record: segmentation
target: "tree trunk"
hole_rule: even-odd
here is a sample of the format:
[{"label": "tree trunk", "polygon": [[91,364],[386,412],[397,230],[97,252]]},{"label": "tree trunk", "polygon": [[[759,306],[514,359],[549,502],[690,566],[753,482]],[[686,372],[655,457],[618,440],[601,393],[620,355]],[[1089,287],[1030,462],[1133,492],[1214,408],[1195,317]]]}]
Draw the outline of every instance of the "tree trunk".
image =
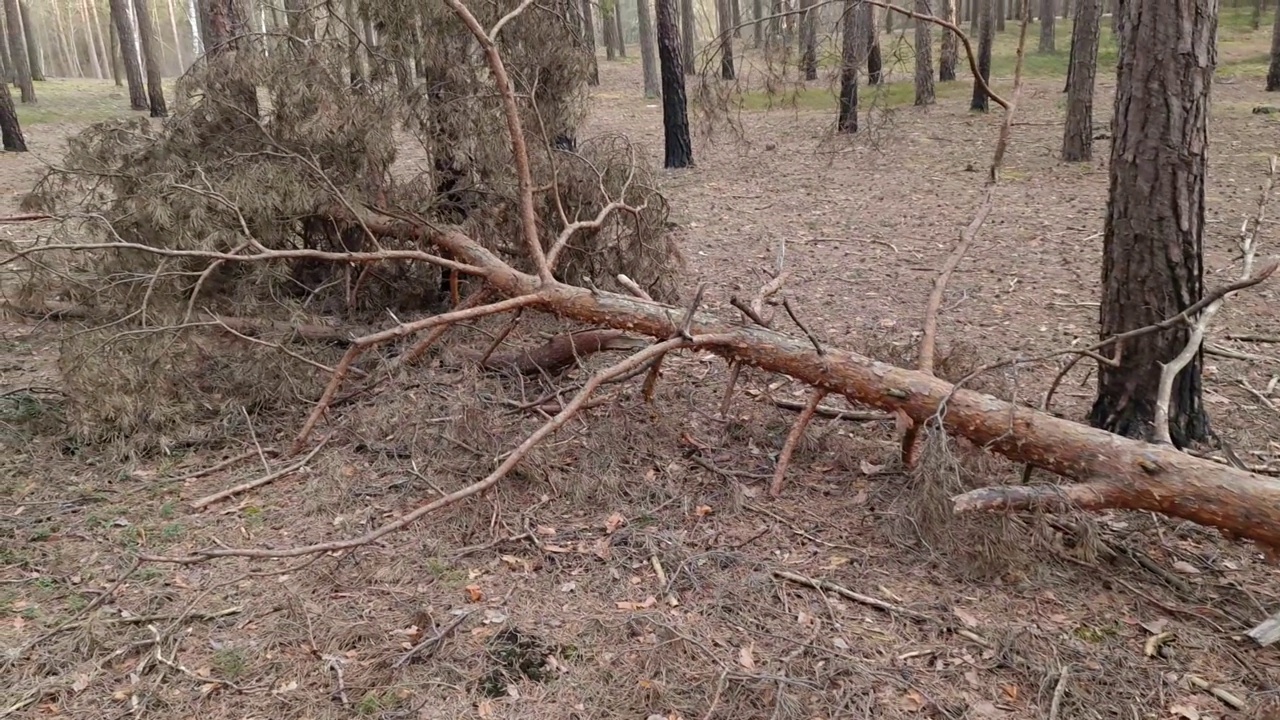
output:
[{"label": "tree trunk", "polygon": [[139,39],[145,64],[148,100],[150,117],[166,117],[168,113],[163,92],[163,78],[155,35],[155,29],[146,0],[132,0],[138,20]]},{"label": "tree trunk", "polygon": [[[996,17],[996,0],[976,0],[976,13],[979,17],[979,33],[978,66],[981,79],[989,83],[991,74],[991,59]],[[989,96],[976,76],[975,78],[971,106],[972,111],[988,112],[989,107]]]},{"label": "tree trunk", "polygon": [[731,15],[733,39],[742,39],[742,25],[741,0],[729,0]]},{"label": "tree trunk", "polygon": [[23,152],[27,151],[25,140],[20,127],[12,97],[6,82],[0,82],[0,137],[5,151]]},{"label": "tree trunk", "polygon": [[866,25],[871,23],[871,6],[860,0],[844,0],[842,18],[841,79],[837,128],[839,132],[851,134],[858,131],[858,74],[861,64],[861,56],[866,46]]},{"label": "tree trunk", "polygon": [[348,48],[347,59],[349,70],[349,81],[352,89],[361,92],[366,88],[365,72],[362,64],[361,43],[361,25],[357,7],[356,0],[346,0],[345,4],[347,43]]},{"label": "tree trunk", "polygon": [[995,5],[994,11],[995,31],[1002,33],[1006,31],[1006,4],[1017,0],[988,0]]},{"label": "tree trunk", "polygon": [[19,9],[30,70],[33,81],[45,81],[43,67],[41,61],[41,54],[37,31],[30,14],[28,4],[22,0],[19,4]]},{"label": "tree trunk", "polygon": [[[116,45],[113,31],[104,33],[104,22],[95,0],[85,0],[88,16],[87,21],[96,38],[96,46],[100,56],[99,62],[102,72],[101,77],[105,79],[110,73],[115,85],[119,87],[122,83],[120,77],[118,60],[113,59],[117,54],[115,49]],[[111,27],[108,14],[108,20],[105,24],[107,28]]]},{"label": "tree trunk", "polygon": [[1067,107],[1062,154],[1062,160],[1070,162],[1086,161],[1091,159],[1093,127],[1093,99],[1099,42],[1101,8],[1102,0],[1078,0],[1076,16],[1072,34],[1067,91]]},{"label": "tree trunk", "polygon": [[[190,30],[192,36],[193,54],[197,56],[203,54],[205,47],[203,42],[204,30],[202,26],[203,20],[203,14],[199,9],[198,0],[187,0],[187,7]],[[204,5],[201,1],[200,6]]]},{"label": "tree trunk", "polygon": [[117,88],[123,84],[119,47],[120,49],[119,36],[113,20],[108,23],[110,40],[110,61],[113,80]]},{"label": "tree trunk", "polygon": [[581,7],[584,29],[583,34],[586,47],[589,54],[590,72],[588,79],[588,86],[599,86],[599,74],[598,63],[596,51],[594,21],[591,0],[581,0]]},{"label": "tree trunk", "polygon": [[654,45],[654,32],[649,5],[650,0],[636,0],[639,41],[643,72],[645,97],[650,98],[660,96],[660,81],[657,66],[656,49]]},{"label": "tree trunk", "polygon": [[[696,73],[695,63],[696,55],[695,51],[697,38],[696,27],[696,18],[694,10],[694,0],[680,0],[680,16],[682,63],[683,74],[692,75]],[[664,79],[664,89],[667,83]],[[683,97],[683,83],[681,91]]]},{"label": "tree trunk", "polygon": [[[915,23],[915,94],[914,105],[925,106],[933,104],[935,100],[932,59],[932,23],[917,19]],[[931,0],[916,0],[915,11],[922,15],[930,15]]]},{"label": "tree trunk", "polygon": [[1265,12],[1266,4],[1266,0],[1254,0],[1251,16],[1251,27],[1254,31],[1260,29],[1261,25],[1261,19]]},{"label": "tree trunk", "polygon": [[126,3],[130,0],[110,0],[111,15],[117,38],[119,50],[129,91],[131,108],[135,110],[144,110],[149,108],[147,93],[144,87],[140,62],[134,38],[131,18]]},{"label": "tree trunk", "polygon": [[[64,21],[59,3],[52,3],[55,10],[55,20],[56,30],[59,35],[68,75],[79,77],[84,75],[75,40],[74,25],[74,10],[68,8],[68,18]],[[95,78],[101,78],[101,71],[98,66],[96,54],[92,41],[92,33],[86,21],[85,27],[88,50],[92,58],[92,65]]]},{"label": "tree trunk", "polygon": [[734,0],[717,0],[717,12],[719,19],[721,70],[721,79],[726,80],[733,80],[736,76],[734,59],[732,5]]},{"label": "tree trunk", "polygon": [[310,13],[310,3],[306,0],[285,0],[286,17],[290,38],[290,44],[295,57],[302,58],[306,52],[306,43],[314,38],[315,34],[314,21]]},{"label": "tree trunk", "polygon": [[[1121,52],[1117,76],[1110,174],[1110,190],[1104,238],[1101,314],[1101,336],[1108,337],[1173,316],[1200,300],[1203,291],[1202,252],[1204,231],[1207,124],[1211,82],[1216,62],[1217,0],[1125,0],[1121,6]],[[1190,328],[1183,325],[1118,343],[1113,354],[1120,367],[1100,363],[1097,398],[1090,414],[1091,425],[1128,437],[1151,439],[1160,369],[1186,346]],[[1202,353],[1175,378],[1170,406],[1169,435],[1178,448],[1209,438],[1209,425],[1202,398]]]},{"label": "tree trunk", "polygon": [[813,8],[815,0],[800,0],[801,16],[801,59],[800,66],[806,81],[816,80],[818,76],[817,71],[817,51],[816,12]]},{"label": "tree trunk", "polygon": [[614,18],[615,24],[615,36],[617,52],[620,58],[627,58],[626,41],[622,16],[622,7],[619,1],[615,6]]},{"label": "tree trunk", "polygon": [[758,49],[764,45],[763,36],[765,25],[763,20],[764,14],[764,0],[753,0],[753,27],[754,47]]},{"label": "tree trunk", "polygon": [[614,15],[616,0],[606,0],[600,4],[602,39],[605,45],[607,62],[617,60],[616,43],[616,24],[614,20]]},{"label": "tree trunk", "polygon": [[1273,25],[1273,35],[1271,45],[1269,70],[1266,81],[1266,90],[1274,92],[1280,91],[1280,0],[1276,5],[1275,17]]},{"label": "tree trunk", "polygon": [[870,21],[866,29],[867,37],[867,51],[868,85],[881,85],[884,81],[881,48],[879,39],[880,35],[879,26],[879,9],[872,5]]},{"label": "tree trunk", "polygon": [[1055,25],[1056,15],[1054,5],[1054,0],[1041,0],[1040,11],[1040,35],[1038,52],[1043,53],[1052,53],[1056,52],[1055,43]]},{"label": "tree trunk", "polygon": [[1067,19],[1071,17],[1072,5],[1072,0],[1062,0],[1061,11],[1061,16],[1063,20]]},{"label": "tree trunk", "polygon": [[[939,63],[939,80],[945,82],[954,81],[956,77],[956,70],[958,59],[958,41],[954,33],[948,30],[943,30]],[[953,23],[957,23],[956,3],[951,0],[941,0],[940,5],[941,17]]]},{"label": "tree trunk", "polygon": [[22,26],[21,18],[18,0],[4,0],[10,65],[14,70],[16,81],[21,90],[21,103],[35,103],[36,99]]},{"label": "tree trunk", "polygon": [[673,4],[677,0],[656,0],[657,39],[661,71],[665,154],[664,168],[685,168],[693,165],[693,156],[687,116],[687,107],[680,41]]},{"label": "tree trunk", "polygon": [[176,12],[176,8],[174,0],[167,0],[167,4],[177,66],[176,70],[178,75],[184,72],[187,66],[183,51],[181,37],[179,29]]},{"label": "tree trunk", "polygon": [[223,64],[221,71],[224,76],[205,91],[222,95],[221,102],[237,108],[238,112],[223,111],[232,127],[227,132],[234,132],[237,126],[244,127],[260,116],[256,87],[248,81],[236,75],[237,54],[242,51],[239,37],[245,34],[247,24],[244,9],[238,0],[204,0],[201,9],[203,17],[202,28],[209,62]]}]

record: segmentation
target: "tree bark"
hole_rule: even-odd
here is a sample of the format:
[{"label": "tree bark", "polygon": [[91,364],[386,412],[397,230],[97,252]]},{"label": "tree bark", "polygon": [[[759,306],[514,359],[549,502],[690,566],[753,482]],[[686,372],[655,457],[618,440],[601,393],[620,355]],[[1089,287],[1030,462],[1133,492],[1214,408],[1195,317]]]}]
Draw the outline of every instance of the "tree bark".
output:
[{"label": "tree bark", "polygon": [[128,0],[110,0],[110,10],[124,72],[129,91],[131,108],[135,110],[146,110],[149,106],[147,94],[143,82],[141,66],[135,42],[131,18],[127,6]]},{"label": "tree bark", "polygon": [[622,7],[620,2],[617,2],[615,6],[614,18],[615,28],[615,36],[617,52],[620,58],[627,58],[626,41],[622,16]]},{"label": "tree bark", "polygon": [[581,0],[581,9],[584,28],[584,40],[589,54],[590,72],[588,79],[588,86],[598,86],[600,81],[598,63],[596,51],[594,21],[591,0]]},{"label": "tree bark", "polygon": [[605,45],[607,62],[617,60],[616,41],[616,24],[614,18],[614,12],[617,0],[606,0],[600,4],[602,39]]},{"label": "tree bark", "polygon": [[[978,61],[979,72],[983,81],[990,83],[991,67],[991,59],[996,17],[996,0],[976,0],[976,7],[975,11],[979,20],[979,38]],[[979,79],[975,77],[971,105],[971,111],[987,112],[989,108],[989,97]]]},{"label": "tree bark", "polygon": [[837,127],[839,132],[849,134],[858,132],[858,75],[867,38],[866,25],[871,22],[871,6],[860,0],[844,0],[842,18],[841,79]]},{"label": "tree bark", "polygon": [[1251,16],[1251,29],[1256,30],[1260,29],[1261,25],[1261,19],[1265,11],[1266,0],[1254,0]]},{"label": "tree bark", "polygon": [[[939,63],[939,80],[945,82],[955,81],[956,77],[956,71],[958,60],[958,41],[954,33],[948,30],[943,30]],[[953,23],[957,22],[956,2],[952,0],[941,0],[940,5],[941,17]]]},{"label": "tree bark", "polygon": [[1054,0],[1041,0],[1040,9],[1040,35],[1038,52],[1043,53],[1052,53],[1056,52],[1055,43],[1055,25],[1056,15],[1054,5]]},{"label": "tree bark", "polygon": [[654,45],[654,32],[649,4],[650,0],[636,0],[639,41],[643,72],[645,97],[650,98],[660,96],[660,81],[657,66],[656,49]]},{"label": "tree bark", "polygon": [[733,38],[738,39],[742,38],[742,23],[741,0],[729,0]]},{"label": "tree bark", "polygon": [[733,0],[717,0],[717,13],[719,20],[721,71],[721,79],[726,80],[732,80],[736,77],[734,57],[733,35],[734,27],[732,13]]},{"label": "tree bark", "polygon": [[179,30],[175,4],[174,0],[167,0],[167,5],[174,47],[175,57],[177,64],[176,73],[180,74],[184,72],[187,66],[183,51],[181,36]]},{"label": "tree bark", "polygon": [[880,43],[879,16],[879,9],[875,6],[871,6],[871,14],[870,21],[865,29],[867,36],[867,51],[868,85],[879,85],[884,82],[882,56]]},{"label": "tree bark", "polygon": [[167,117],[167,108],[163,92],[163,78],[155,34],[155,29],[146,0],[132,0],[138,20],[139,39],[145,64],[149,112],[151,118]]},{"label": "tree bark", "polygon": [[1092,157],[1093,115],[1093,101],[1099,41],[1101,8],[1102,0],[1078,0],[1076,17],[1072,34],[1067,91],[1067,109],[1063,140],[1062,159],[1069,162],[1089,161]]},{"label": "tree bark", "polygon": [[680,168],[693,166],[693,155],[687,116],[687,108],[680,42],[673,3],[677,0],[656,0],[657,39],[661,71],[665,155],[664,168]]},{"label": "tree bark", "polygon": [[256,87],[246,80],[235,76],[236,57],[241,50],[239,37],[244,34],[247,26],[244,9],[238,0],[203,0],[201,6],[203,39],[209,62],[224,64],[223,72],[227,75],[208,89],[223,95],[222,101],[238,108],[239,114],[225,113],[231,125],[228,132],[249,124],[260,115]]},{"label": "tree bark", "polygon": [[25,141],[17,116],[11,93],[6,82],[0,82],[0,140],[5,151],[22,152],[28,151]]},{"label": "tree bark", "polygon": [[696,44],[697,37],[696,28],[696,18],[694,10],[694,0],[680,0],[680,17],[681,39],[680,48],[682,52],[682,69],[684,74],[691,75],[695,74]]},{"label": "tree bark", "polygon": [[801,16],[801,59],[800,66],[806,81],[816,80],[818,76],[817,71],[817,47],[816,12],[813,8],[815,0],[800,0]]},{"label": "tree bark", "polygon": [[763,37],[765,26],[763,19],[764,15],[764,0],[753,0],[753,29],[754,47],[758,49],[762,47],[764,43]]},{"label": "tree bark", "polygon": [[45,81],[41,57],[40,45],[38,39],[38,33],[31,16],[27,2],[23,0],[18,3],[30,70],[33,81]]},{"label": "tree bark", "polygon": [[[60,4],[53,3],[54,11],[55,28],[60,39],[58,43],[61,47],[68,76],[80,77],[84,75],[75,43],[74,22],[75,11],[68,7],[68,17],[64,22]],[[86,36],[90,54],[94,53],[92,44],[88,42],[93,37],[86,22]],[[97,67],[95,55],[94,60],[95,77],[101,77],[100,71]]]},{"label": "tree bark", "polygon": [[[1121,5],[1121,39],[1113,127],[1109,201],[1104,233],[1101,315],[1101,334],[1106,338],[1176,314],[1200,300],[1203,291],[1202,268],[1208,107],[1216,56],[1217,0],[1194,0],[1172,3],[1162,0],[1125,0]],[[1160,369],[1186,346],[1190,328],[1183,325],[1118,343],[1114,354],[1120,366],[1099,365],[1098,395],[1089,417],[1092,425],[1129,437],[1151,439]],[[1209,424],[1202,398],[1202,352],[1175,379],[1170,405],[1169,436],[1179,448],[1209,438]]]},{"label": "tree bark", "polygon": [[[915,23],[915,77],[914,88],[915,92],[914,105],[925,106],[933,104],[935,100],[935,91],[933,77],[932,52],[932,23],[917,19]],[[929,15],[931,11],[931,0],[916,0],[915,11],[922,15]]]},{"label": "tree bark", "polygon": [[1266,81],[1266,90],[1273,92],[1280,91],[1280,0],[1276,5],[1275,16],[1273,27],[1273,35],[1271,45],[1269,70]]},{"label": "tree bark", "polygon": [[994,5],[995,31],[1002,33],[1006,31],[1006,8],[1007,4],[1017,0],[987,0]]},{"label": "tree bark", "polygon": [[123,85],[121,65],[119,47],[120,49],[119,36],[114,21],[109,19],[108,23],[110,40],[110,52],[109,57],[114,84],[118,87]]},{"label": "tree bark", "polygon": [[36,97],[29,64],[18,0],[4,0],[10,65],[14,70],[16,81],[21,90],[20,97],[22,103],[36,103]]}]

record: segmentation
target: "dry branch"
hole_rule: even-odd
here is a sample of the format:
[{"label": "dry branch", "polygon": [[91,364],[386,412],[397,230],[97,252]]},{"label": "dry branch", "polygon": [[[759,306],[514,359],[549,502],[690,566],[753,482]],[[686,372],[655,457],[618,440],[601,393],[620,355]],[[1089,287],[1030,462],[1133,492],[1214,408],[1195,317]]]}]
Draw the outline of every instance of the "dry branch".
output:
[{"label": "dry branch", "polygon": [[492,356],[485,360],[479,353],[468,354],[487,370],[525,375],[554,374],[574,365],[587,356],[601,352],[615,350],[636,350],[650,344],[647,340],[632,337],[618,330],[595,330],[558,335],[541,346]]},{"label": "dry branch", "polygon": [[781,493],[786,473],[791,457],[815,414],[817,408],[828,393],[826,390],[818,389],[812,395],[808,403],[800,413],[786,439],[778,460],[774,476],[769,488],[770,495],[777,498]]}]

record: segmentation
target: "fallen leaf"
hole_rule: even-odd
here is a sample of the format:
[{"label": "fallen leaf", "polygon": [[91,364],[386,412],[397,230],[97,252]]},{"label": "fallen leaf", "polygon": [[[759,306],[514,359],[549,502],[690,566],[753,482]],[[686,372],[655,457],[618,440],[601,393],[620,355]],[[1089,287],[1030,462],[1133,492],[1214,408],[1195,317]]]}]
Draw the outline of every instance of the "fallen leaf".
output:
[{"label": "fallen leaf", "polygon": [[570,548],[558,545],[547,544],[543,545],[543,549],[549,552],[558,553],[570,553],[574,551]]},{"label": "fallen leaf", "polygon": [[859,466],[862,473],[868,476],[874,476],[883,470],[885,466],[873,464],[865,460],[861,460]]},{"label": "fallen leaf", "polygon": [[1140,625],[1151,634],[1156,635],[1163,633],[1169,622],[1169,620],[1165,618],[1161,618],[1151,621],[1146,621],[1140,622]]},{"label": "fallen leaf", "polygon": [[1179,572],[1186,574],[1200,574],[1200,570],[1189,563],[1185,561],[1178,561],[1173,563],[1172,567]]},{"label": "fallen leaf", "polygon": [[653,607],[657,601],[654,596],[649,596],[644,601],[639,603],[628,601],[621,601],[616,603],[616,607],[620,610],[636,610],[647,609]]},{"label": "fallen leaf", "polygon": [[832,645],[839,649],[844,650],[849,650],[850,648],[847,642],[843,638],[837,637],[832,640]]},{"label": "fallen leaf", "polygon": [[751,646],[741,647],[738,654],[739,664],[749,671],[755,669],[755,665]]},{"label": "fallen leaf", "polygon": [[616,512],[607,517],[604,526],[607,534],[612,534],[620,527],[626,523],[625,517]]},{"label": "fallen leaf", "polygon": [[556,529],[548,526],[539,525],[534,529],[535,534],[548,537],[557,534]]},{"label": "fallen leaf", "polygon": [[475,603],[481,602],[485,597],[483,592],[479,586],[474,584],[466,586],[465,590],[468,592],[469,600],[470,602]]},{"label": "fallen leaf", "polygon": [[970,707],[973,717],[982,718],[994,718],[1003,716],[1005,714],[998,709],[996,705],[989,701],[984,700],[973,703]]},{"label": "fallen leaf", "polygon": [[712,513],[713,509],[709,506],[705,505],[698,505],[695,510],[695,515],[698,517],[704,517]]},{"label": "fallen leaf", "polygon": [[1177,704],[1170,707],[1169,712],[1176,717],[1186,720],[1200,720],[1200,714],[1196,708],[1189,704]]},{"label": "fallen leaf", "polygon": [[288,692],[295,690],[299,687],[299,683],[295,680],[281,684],[277,689],[277,692],[283,693]]},{"label": "fallen leaf", "polygon": [[488,718],[492,716],[493,712],[493,702],[487,699],[479,702],[477,708],[478,715],[482,718]]},{"label": "fallen leaf", "polygon": [[979,626],[979,622],[973,614],[961,608],[956,608],[952,611],[958,619],[967,627],[971,628],[975,628]]},{"label": "fallen leaf", "polygon": [[1014,703],[1018,702],[1019,692],[1018,686],[1010,684],[1002,686],[1002,690],[1005,697],[1009,703]]},{"label": "fallen leaf", "polygon": [[559,591],[566,593],[571,592],[576,589],[577,585],[576,582],[569,581],[560,586]]},{"label": "fallen leaf", "polygon": [[88,687],[91,681],[90,675],[83,673],[76,675],[71,687],[74,691],[78,692],[82,691]]},{"label": "fallen leaf", "polygon": [[909,711],[916,712],[927,706],[928,702],[926,698],[919,692],[913,689],[909,689],[903,696],[903,703]]}]

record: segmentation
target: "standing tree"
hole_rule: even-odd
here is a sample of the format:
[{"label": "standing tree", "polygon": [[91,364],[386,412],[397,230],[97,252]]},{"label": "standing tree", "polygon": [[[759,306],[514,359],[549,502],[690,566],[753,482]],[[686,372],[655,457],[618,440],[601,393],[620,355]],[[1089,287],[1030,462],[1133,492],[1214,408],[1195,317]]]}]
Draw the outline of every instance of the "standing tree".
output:
[{"label": "standing tree", "polygon": [[[680,0],[680,16],[682,63],[683,72],[690,75],[695,73],[696,21],[694,9],[694,0]],[[667,83],[664,78],[664,89]]]},{"label": "standing tree", "polygon": [[[942,37],[939,64],[939,81],[952,81],[956,80],[956,70],[958,59],[958,43],[955,33],[944,29]],[[941,0],[940,7],[940,16],[945,20],[952,23],[957,22],[957,2],[953,0]]]},{"label": "standing tree", "polygon": [[617,48],[616,32],[617,26],[614,20],[614,12],[616,8],[616,0],[602,0],[599,5],[600,9],[602,37],[606,50],[606,60],[611,61],[617,60]]},{"label": "standing tree", "polygon": [[617,51],[620,58],[625,58],[627,57],[624,27],[622,16],[622,6],[620,1],[615,3],[614,21],[615,27],[615,37]]},{"label": "standing tree", "polygon": [[[1102,337],[1110,337],[1175,316],[1201,300],[1208,107],[1216,57],[1217,0],[1125,0],[1120,5],[1121,21],[1108,203],[1105,226],[1100,319]],[[1155,441],[1164,433],[1154,428],[1161,369],[1186,347],[1190,331],[1188,325],[1180,323],[1168,329],[1115,343],[1114,364],[1099,363],[1098,394],[1089,417],[1091,425],[1125,436]],[[1209,437],[1209,425],[1202,398],[1202,353],[1198,353],[1174,379],[1168,410],[1168,436],[1178,448]]]},{"label": "standing tree", "polygon": [[366,86],[365,75],[360,48],[362,41],[361,33],[362,27],[356,0],[345,0],[345,11],[348,57],[348,78],[352,88],[362,92]]},{"label": "standing tree", "polygon": [[656,0],[657,37],[661,71],[665,153],[664,168],[683,168],[693,166],[693,156],[687,114],[687,107],[682,54],[673,3],[677,0]]},{"label": "standing tree", "polygon": [[5,151],[25,152],[27,149],[10,92],[8,88],[8,83],[0,82],[0,137]]},{"label": "standing tree", "polygon": [[734,27],[732,15],[732,7],[733,0],[717,0],[717,13],[719,20],[719,26],[721,54],[721,77],[725,80],[733,80],[736,76],[734,58],[733,40],[734,36]]},{"label": "standing tree", "polygon": [[881,48],[879,38],[879,9],[875,6],[871,6],[871,16],[866,28],[864,28],[867,40],[868,85],[880,85],[883,81],[883,68]]},{"label": "standing tree", "polygon": [[143,84],[141,67],[136,45],[134,41],[133,25],[127,4],[129,0],[110,0],[110,8],[112,21],[119,47],[119,55],[122,60],[129,91],[131,109],[142,110],[148,109],[149,105],[146,91]]},{"label": "standing tree", "polygon": [[41,54],[37,31],[31,16],[28,5],[24,0],[20,0],[19,5],[20,15],[30,71],[33,81],[45,81],[41,59]]},{"label": "standing tree", "polygon": [[7,29],[7,35],[10,64],[14,71],[16,81],[21,90],[21,103],[35,103],[36,99],[22,26],[18,0],[4,0]]},{"label": "standing tree", "polygon": [[1261,19],[1265,11],[1266,0],[1254,0],[1251,16],[1251,29],[1256,30],[1260,29],[1261,23]]},{"label": "standing tree", "polygon": [[979,40],[978,61],[979,77],[975,77],[971,105],[973,111],[987,112],[989,108],[989,97],[983,83],[989,83],[991,75],[991,60],[995,23],[997,17],[996,8],[996,0],[974,0],[975,4],[974,11],[979,17]]},{"label": "standing tree", "polygon": [[[915,22],[915,94],[914,105],[919,106],[934,104],[935,98],[932,58],[932,23],[918,18]],[[930,14],[930,0],[916,0],[915,10],[919,15],[926,16]]]},{"label": "standing tree", "polygon": [[649,4],[650,0],[636,0],[639,42],[642,62],[644,83],[644,92],[646,97],[657,97],[660,93],[659,79],[653,33],[654,33]]},{"label": "standing tree", "polygon": [[166,117],[168,113],[163,92],[163,80],[154,27],[146,0],[133,0],[138,23],[138,33],[145,65],[150,117]]},{"label": "standing tree", "polygon": [[94,78],[100,79],[105,77],[104,69],[99,59],[100,50],[98,46],[98,40],[95,30],[97,26],[93,20],[89,7],[89,0],[85,0],[80,5],[84,25],[86,41],[91,66]]},{"label": "standing tree", "polygon": [[[218,102],[226,107],[220,111],[230,133],[255,121],[260,116],[256,85],[246,77],[242,68],[249,63],[238,62],[241,40],[247,29],[244,9],[239,0],[202,0],[200,7],[202,39],[207,52],[211,73],[206,91],[216,93]],[[299,22],[310,23],[309,14],[301,13]]]},{"label": "standing tree", "polygon": [[[177,64],[177,73],[180,74],[185,70],[187,65],[184,57],[183,46],[179,30],[178,21],[174,0],[168,0],[168,13],[174,46],[175,57]],[[276,27],[279,28],[280,24],[274,4],[272,7]]]},{"label": "standing tree", "polygon": [[1091,159],[1091,144],[1093,132],[1093,99],[1099,41],[1102,0],[1078,0],[1075,22],[1073,30],[1067,89],[1067,110],[1062,149],[1062,160],[1070,162],[1086,161]]},{"label": "standing tree", "polygon": [[867,34],[865,26],[871,22],[871,6],[860,0],[844,0],[842,18],[842,33],[840,87],[838,119],[837,128],[840,133],[856,133],[858,129],[858,73],[861,63],[861,56]]},{"label": "standing tree", "polygon": [[801,58],[800,65],[806,81],[816,80],[818,76],[817,71],[817,33],[816,29],[817,19],[817,13],[813,8],[814,0],[800,0],[801,16]]},{"label": "standing tree", "polygon": [[590,62],[588,85],[593,86],[600,85],[598,63],[596,52],[594,21],[592,11],[592,0],[581,0],[581,13],[583,24],[583,37],[589,54]]},{"label": "standing tree", "polygon": [[1006,14],[1007,4],[1012,0],[988,0],[995,6],[994,10],[995,28],[996,32],[1002,33],[1006,31]]},{"label": "standing tree", "polygon": [[1271,45],[1269,70],[1267,75],[1266,86],[1266,91],[1280,91],[1280,2],[1277,2],[1273,27],[1273,35]]},{"label": "standing tree", "polygon": [[1054,0],[1041,0],[1040,7],[1040,35],[1038,52],[1043,53],[1052,53],[1056,52],[1055,43],[1055,16]]},{"label": "standing tree", "polygon": [[764,14],[764,0],[753,0],[752,13],[753,11],[753,46],[758,49],[763,46],[763,38],[765,25],[763,20]]}]

